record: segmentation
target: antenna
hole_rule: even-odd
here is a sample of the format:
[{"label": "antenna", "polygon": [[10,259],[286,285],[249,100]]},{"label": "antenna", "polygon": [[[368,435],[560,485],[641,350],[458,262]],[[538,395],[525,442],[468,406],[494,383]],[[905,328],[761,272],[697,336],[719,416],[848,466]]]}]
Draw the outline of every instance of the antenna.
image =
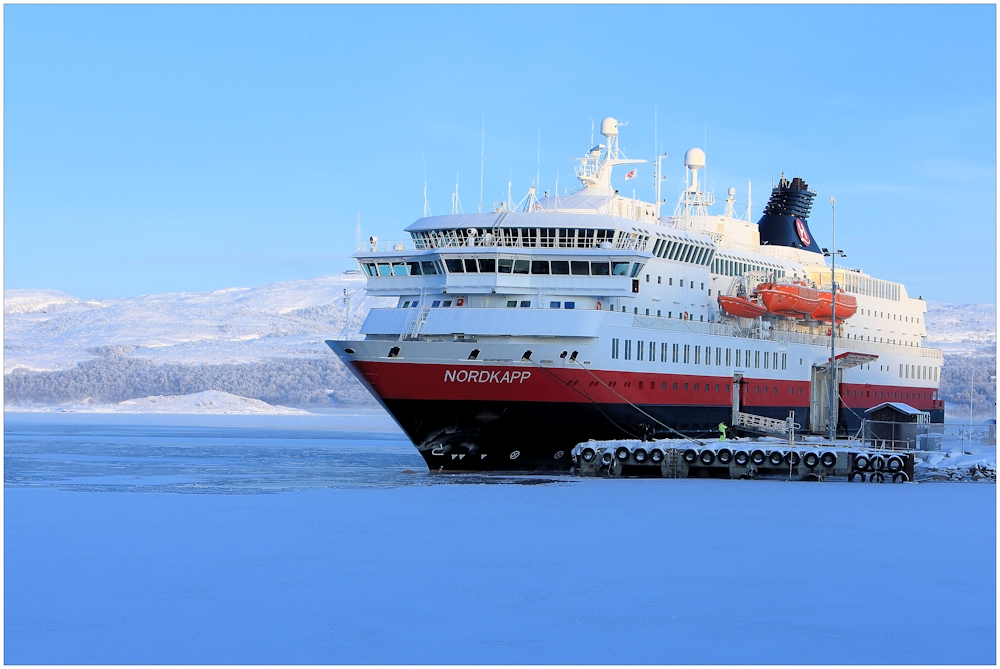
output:
[{"label": "antenna", "polygon": [[480,184],[479,213],[482,213],[483,195],[483,181],[485,146],[485,115],[483,112],[482,121],[482,129],[481,152],[481,175]]},{"label": "antenna", "polygon": [[536,167],[536,179],[534,184],[536,189],[540,186],[540,126],[538,129],[537,162]]},{"label": "antenna", "polygon": [[511,193],[512,177],[512,173],[511,171],[510,178],[508,185],[507,211],[511,211],[512,199]]},{"label": "antenna", "polygon": [[747,218],[747,222],[752,222],[751,210],[752,206],[752,193],[751,182],[752,181],[748,180],[748,195]]},{"label": "antenna", "polygon": [[361,233],[360,212],[357,212],[356,237],[356,251],[361,251]]},{"label": "antenna", "polygon": [[593,140],[594,126],[594,119],[591,119],[591,125],[590,142],[590,146],[593,146],[594,138]]},{"label": "antenna", "polygon": [[456,172],[456,184],[454,193],[452,195],[452,207],[451,214],[463,213],[458,191],[459,181],[459,174],[460,173]]},{"label": "antenna", "polygon": [[423,202],[423,217],[425,218],[433,214],[431,214],[427,198],[427,188],[426,167],[426,163],[423,152],[422,154],[422,158],[424,174]]}]

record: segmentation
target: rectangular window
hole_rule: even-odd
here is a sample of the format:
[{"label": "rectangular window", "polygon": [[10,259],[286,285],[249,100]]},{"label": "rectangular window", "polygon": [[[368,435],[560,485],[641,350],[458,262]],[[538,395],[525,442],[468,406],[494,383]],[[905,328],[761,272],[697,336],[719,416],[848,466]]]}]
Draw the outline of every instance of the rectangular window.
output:
[{"label": "rectangular window", "polygon": [[452,301],[450,300],[445,300],[442,306],[445,307],[449,307],[452,305]]},{"label": "rectangular window", "polygon": [[722,355],[722,351],[721,347],[717,347],[716,349],[715,358],[715,363],[717,366],[721,366],[722,362],[721,355]]},{"label": "rectangular window", "polygon": [[741,367],[742,365],[741,359],[742,357],[742,350],[737,348],[736,353],[736,361],[735,366],[737,367]]},{"label": "rectangular window", "polygon": [[679,344],[673,344],[672,349],[672,363],[679,363]]},{"label": "rectangular window", "polygon": [[612,339],[612,351],[611,355],[612,359],[617,359],[619,356],[619,339],[615,338],[616,339]]},{"label": "rectangular window", "polygon": [[414,261],[412,262],[408,262],[407,264],[409,268],[409,275],[421,275],[421,266],[419,261]]},{"label": "rectangular window", "polygon": [[628,276],[629,269],[630,263],[626,262],[614,262],[612,268],[612,274],[615,276]]},{"label": "rectangular window", "polygon": [[432,307],[439,307],[441,303],[441,301],[439,300],[434,300],[432,303]]},{"label": "rectangular window", "polygon": [[781,367],[782,371],[787,369],[787,355],[786,353],[782,353]]},{"label": "rectangular window", "polygon": [[561,302],[557,301],[550,301],[550,308],[555,309],[559,309],[561,305]]},{"label": "rectangular window", "polygon": [[749,350],[745,350],[745,354],[744,359],[745,361],[745,365],[748,369],[750,367],[751,357],[751,351],[748,349]]},{"label": "rectangular window", "polygon": [[776,352],[774,353],[773,354],[773,361],[772,368],[774,369],[778,369],[778,353]]},{"label": "rectangular window", "polygon": [[666,390],[666,382],[662,382],[661,385],[661,390]]},{"label": "rectangular window", "polygon": [[378,270],[379,276],[391,276],[391,272],[392,272],[390,264],[378,264]]},{"label": "rectangular window", "polygon": [[569,275],[569,261],[551,261],[551,274],[556,275]]},{"label": "rectangular window", "polygon": [[694,364],[700,364],[700,357],[701,347],[695,345],[694,350]]},{"label": "rectangular window", "polygon": [[572,275],[590,275],[590,264],[586,261],[571,261],[571,271]]},{"label": "rectangular window", "polygon": [[631,360],[631,340],[625,340],[624,355],[624,360]]},{"label": "rectangular window", "polygon": [[678,391],[678,386],[677,382],[674,382],[673,385],[672,389],[676,391],[677,389]]},{"label": "rectangular window", "polygon": [[900,364],[899,369],[899,378],[903,378],[903,364]]},{"label": "rectangular window", "polygon": [[651,341],[650,340],[648,349],[649,353],[649,362],[656,362],[656,351],[655,342]]},{"label": "rectangular window", "polygon": [[479,271],[482,273],[496,273],[496,259],[478,259]]},{"label": "rectangular window", "polygon": [[712,347],[705,347],[705,365],[712,365]]},{"label": "rectangular window", "polygon": [[690,361],[690,345],[684,345],[684,361],[683,359],[684,364],[688,364]]},{"label": "rectangular window", "polygon": [[468,273],[477,273],[477,264],[476,259],[466,258],[465,260],[464,258],[465,270]]},{"label": "rectangular window", "polygon": [[514,262],[513,273],[518,274],[528,274],[530,267],[530,261],[525,259],[526,260],[515,260]]},{"label": "rectangular window", "polygon": [[511,300],[507,301],[506,306],[509,308],[516,308],[517,304],[517,300]]},{"label": "rectangular window", "polygon": [[726,349],[725,360],[725,364],[727,367],[732,365],[732,351],[731,347]]},{"label": "rectangular window", "polygon": [[769,357],[767,353],[765,352],[763,356],[764,368],[764,369],[768,369],[769,367]]},{"label": "rectangular window", "polygon": [[525,308],[527,308],[531,306],[531,301],[529,300],[522,300],[520,303],[520,307]]},{"label": "rectangular window", "polygon": [[636,359],[641,362],[644,358],[644,341],[640,340],[636,342]]},{"label": "rectangular window", "polygon": [[531,261],[531,274],[546,275],[550,273],[549,261]]},{"label": "rectangular window", "polygon": [[755,351],[754,360],[755,364],[754,365],[755,368],[760,368],[760,351]]},{"label": "rectangular window", "polygon": [[507,258],[500,258],[498,261],[498,273],[511,273],[513,265],[513,259]]},{"label": "rectangular window", "polygon": [[610,276],[610,263],[606,262],[592,262],[591,265],[591,273],[596,276]]},{"label": "rectangular window", "polygon": [[449,273],[464,273],[464,262],[460,259],[448,258],[450,259],[445,259],[445,264]]},{"label": "rectangular window", "polygon": [[567,309],[575,309],[575,302],[571,301],[567,301],[566,303],[565,301],[564,308]]},{"label": "rectangular window", "polygon": [[699,389],[699,384],[697,383],[695,383],[694,388],[695,391],[698,391]]}]

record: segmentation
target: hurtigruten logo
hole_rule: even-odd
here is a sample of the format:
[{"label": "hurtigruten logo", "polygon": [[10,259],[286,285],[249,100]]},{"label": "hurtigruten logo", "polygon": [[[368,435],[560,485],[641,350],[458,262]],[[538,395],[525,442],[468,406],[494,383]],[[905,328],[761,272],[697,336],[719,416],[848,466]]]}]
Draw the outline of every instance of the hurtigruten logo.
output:
[{"label": "hurtigruten logo", "polygon": [[480,371],[474,370],[444,370],[444,382],[473,383],[522,383],[531,376],[531,372],[527,371],[504,371],[506,372],[484,370]]}]

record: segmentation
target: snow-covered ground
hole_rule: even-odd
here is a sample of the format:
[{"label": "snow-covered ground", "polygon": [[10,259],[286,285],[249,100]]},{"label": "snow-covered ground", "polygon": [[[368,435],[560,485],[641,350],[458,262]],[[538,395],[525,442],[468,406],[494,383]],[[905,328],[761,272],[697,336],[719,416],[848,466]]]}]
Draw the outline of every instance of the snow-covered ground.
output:
[{"label": "snow-covered ground", "polygon": [[129,356],[182,364],[258,362],[269,358],[326,355],[330,352],[322,340],[339,336],[344,327],[344,290],[351,294],[351,323],[348,331],[356,332],[370,307],[395,303],[392,299],[366,297],[364,290],[365,278],[357,273],[270,284],[251,288],[232,288],[210,292],[150,295],[131,298],[86,301],[52,290],[4,290],[4,374],[16,368],[38,371],[65,369],[96,356],[91,349],[113,346],[129,348]]},{"label": "snow-covered ground", "polygon": [[150,414],[243,414],[308,415],[309,412],[300,409],[271,405],[259,400],[242,397],[221,391],[212,390],[185,395],[163,396],[154,396],[129,400],[117,403],[89,403],[61,405],[30,404],[26,405],[13,405],[6,410],[9,412],[47,412]]},{"label": "snow-covered ground", "polygon": [[983,304],[958,304],[935,302],[927,302],[928,310],[925,317],[927,333],[926,346],[943,349],[947,353],[969,353],[978,351],[985,347],[993,350],[996,345],[996,305],[987,303]]}]

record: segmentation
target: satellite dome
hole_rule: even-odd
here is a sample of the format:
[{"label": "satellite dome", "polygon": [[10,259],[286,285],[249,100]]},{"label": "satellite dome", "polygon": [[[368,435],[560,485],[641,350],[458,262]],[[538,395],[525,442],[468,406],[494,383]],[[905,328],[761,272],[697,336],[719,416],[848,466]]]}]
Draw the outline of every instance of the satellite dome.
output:
[{"label": "satellite dome", "polygon": [[617,128],[618,124],[617,120],[611,117],[608,117],[602,120],[600,134],[608,138],[609,138],[618,134]]},{"label": "satellite dome", "polygon": [[705,152],[698,148],[690,148],[685,154],[684,163],[687,168],[697,170],[705,167]]},{"label": "satellite dome", "polygon": [[735,188],[731,187],[728,190],[728,195],[730,198],[735,197],[736,193],[736,192]]}]

